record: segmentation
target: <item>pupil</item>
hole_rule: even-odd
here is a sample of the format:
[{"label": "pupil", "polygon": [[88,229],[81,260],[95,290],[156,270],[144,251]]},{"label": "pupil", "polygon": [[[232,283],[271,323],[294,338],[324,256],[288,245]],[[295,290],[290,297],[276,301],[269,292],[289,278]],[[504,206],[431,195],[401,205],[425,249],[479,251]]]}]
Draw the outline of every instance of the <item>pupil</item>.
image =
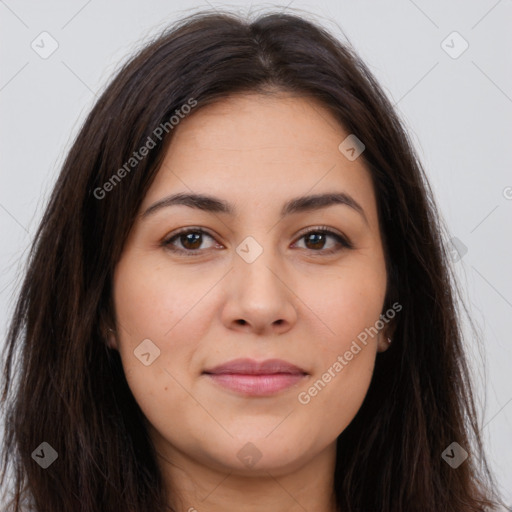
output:
[{"label": "pupil", "polygon": [[[317,233],[313,233],[309,235],[308,240],[312,240],[310,239],[313,238],[313,245],[315,245],[314,249],[315,248],[321,248],[323,241],[324,243],[323,237],[326,235],[318,233]],[[317,246],[320,245],[320,247]]]},{"label": "pupil", "polygon": [[[195,249],[199,247],[200,243],[196,243],[201,240],[201,235],[197,233],[189,233],[185,235],[184,234],[185,242],[184,244],[183,241],[183,237],[182,240],[182,244],[183,246],[191,249]],[[190,244],[195,245],[192,247],[190,247]]]}]

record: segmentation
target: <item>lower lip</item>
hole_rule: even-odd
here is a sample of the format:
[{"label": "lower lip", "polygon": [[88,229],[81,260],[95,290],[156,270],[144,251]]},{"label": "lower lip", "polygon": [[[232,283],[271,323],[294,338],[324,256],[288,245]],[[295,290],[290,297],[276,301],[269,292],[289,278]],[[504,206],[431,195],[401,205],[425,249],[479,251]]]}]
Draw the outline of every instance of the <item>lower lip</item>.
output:
[{"label": "lower lip", "polygon": [[250,374],[207,374],[213,381],[223,387],[242,394],[252,396],[268,396],[290,387],[301,381],[306,376],[303,374],[294,374],[283,373],[279,374],[252,375]]}]

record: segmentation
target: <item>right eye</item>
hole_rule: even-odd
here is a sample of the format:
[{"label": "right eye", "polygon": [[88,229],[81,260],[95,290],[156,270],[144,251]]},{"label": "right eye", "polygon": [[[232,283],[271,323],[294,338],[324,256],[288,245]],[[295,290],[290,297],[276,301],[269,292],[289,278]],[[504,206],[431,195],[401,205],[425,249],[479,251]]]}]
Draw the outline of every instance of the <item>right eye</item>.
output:
[{"label": "right eye", "polygon": [[[194,256],[198,255],[206,249],[200,249],[205,236],[210,239],[216,241],[211,235],[201,228],[183,228],[177,232],[173,233],[162,242],[162,245],[171,251],[183,254],[187,256]],[[182,246],[180,247],[176,245],[177,241]]]}]

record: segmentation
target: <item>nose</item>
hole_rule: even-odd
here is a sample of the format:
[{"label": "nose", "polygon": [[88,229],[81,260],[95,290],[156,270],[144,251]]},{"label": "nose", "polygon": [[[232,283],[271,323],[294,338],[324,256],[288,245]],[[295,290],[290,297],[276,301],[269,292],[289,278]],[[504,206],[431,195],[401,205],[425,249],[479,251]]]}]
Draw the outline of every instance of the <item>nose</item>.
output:
[{"label": "nose", "polygon": [[236,255],[234,260],[233,269],[230,275],[226,299],[222,314],[222,321],[227,328],[243,332],[250,332],[261,335],[282,334],[290,330],[297,320],[296,297],[291,286],[287,281],[284,271],[275,258],[269,252],[265,251],[254,262],[248,263]]}]

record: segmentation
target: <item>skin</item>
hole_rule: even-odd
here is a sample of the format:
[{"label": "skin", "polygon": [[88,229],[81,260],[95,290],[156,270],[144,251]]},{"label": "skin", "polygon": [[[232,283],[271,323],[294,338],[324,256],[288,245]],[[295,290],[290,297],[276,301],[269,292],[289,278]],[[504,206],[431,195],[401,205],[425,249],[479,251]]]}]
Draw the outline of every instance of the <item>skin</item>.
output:
[{"label": "skin", "polygon": [[[176,127],[163,164],[142,203],[140,213],[164,197],[177,192],[210,194],[233,204],[237,214],[214,213],[179,205],[162,208],[144,218],[138,216],[115,271],[113,292],[117,326],[108,343],[119,351],[128,383],[147,420],[172,505],[178,510],[217,511],[238,510],[242,503],[244,511],[334,511],[333,484],[337,438],[355,416],[368,390],[378,351],[386,350],[387,326],[364,347],[307,405],[299,402],[297,396],[319,379],[365,328],[375,325],[383,309],[386,287],[386,269],[373,186],[362,157],[350,162],[337,148],[348,134],[325,108],[315,100],[283,94],[267,95],[236,95],[193,112]],[[263,360],[278,357],[301,367],[309,373],[297,384],[268,397],[247,397],[222,388],[202,373],[205,369],[241,357]],[[294,213],[280,220],[280,209],[285,202],[298,196],[334,192],[347,192],[362,206],[366,219],[349,205],[333,205],[314,211]],[[174,253],[161,243],[182,227],[202,228],[209,232],[197,243],[175,237],[173,246],[199,255],[189,256]],[[329,235],[323,243],[302,235],[303,229],[324,226],[347,237],[355,247],[347,250]],[[253,263],[247,263],[235,250],[248,235],[254,238],[264,251]],[[133,353],[143,339],[149,339],[160,349],[160,356],[146,367]],[[250,441],[261,458],[251,467],[239,459],[237,453]],[[332,254],[325,254],[330,248],[340,249]]]}]

